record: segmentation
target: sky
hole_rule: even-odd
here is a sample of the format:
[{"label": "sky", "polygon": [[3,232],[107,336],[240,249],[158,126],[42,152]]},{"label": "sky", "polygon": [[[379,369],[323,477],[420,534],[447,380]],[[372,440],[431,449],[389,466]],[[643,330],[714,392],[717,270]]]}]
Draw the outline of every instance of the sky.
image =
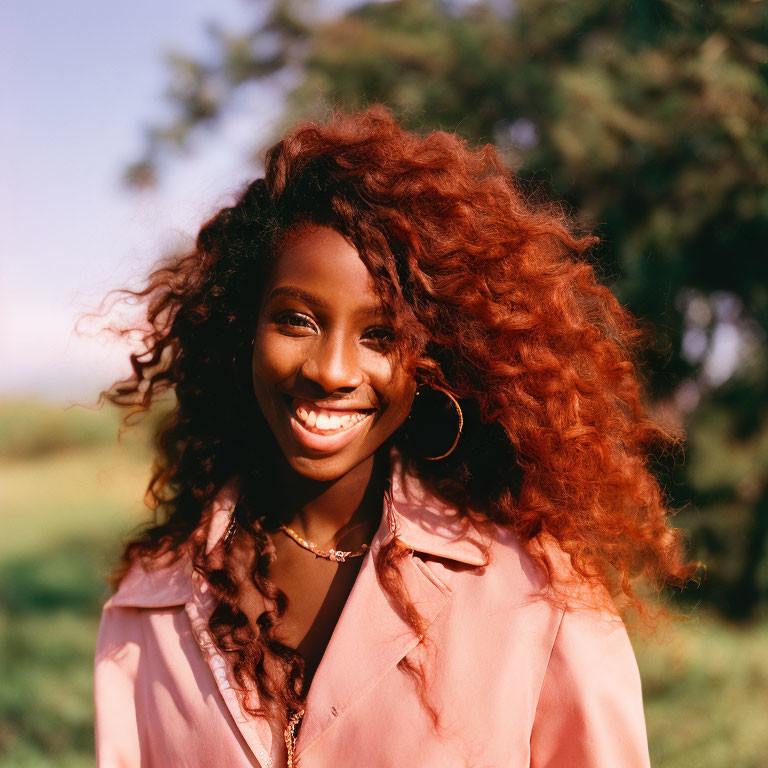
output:
[{"label": "sky", "polygon": [[245,181],[258,175],[259,169],[244,162],[248,150],[266,140],[280,111],[282,95],[262,89],[251,92],[215,133],[200,132],[191,154],[169,162],[157,191],[139,193],[126,191],[120,180],[124,168],[142,154],[144,129],[170,113],[162,94],[168,82],[164,53],[171,49],[200,53],[206,49],[205,22],[213,19],[225,26],[240,26],[253,16],[253,0],[134,0],[130,3],[106,3],[101,0],[4,0],[0,5],[0,104],[0,293],[0,396],[38,396],[61,402],[94,403],[100,391],[128,372],[128,349],[86,319],[74,330],[77,317],[96,308],[110,289],[137,284],[168,245],[193,236],[207,217],[229,200]]}]

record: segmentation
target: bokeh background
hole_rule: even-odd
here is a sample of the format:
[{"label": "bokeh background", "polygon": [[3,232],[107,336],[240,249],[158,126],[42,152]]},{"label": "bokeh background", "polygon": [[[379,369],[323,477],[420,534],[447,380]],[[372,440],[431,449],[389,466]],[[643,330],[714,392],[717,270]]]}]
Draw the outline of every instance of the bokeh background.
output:
[{"label": "bokeh background", "polygon": [[[665,597],[686,620],[662,629],[654,640],[633,637],[642,673],[653,766],[750,768],[768,767],[768,258],[768,4],[763,0],[475,0],[294,0],[135,0],[129,4],[5,0],[0,6],[0,100],[0,522],[0,766],[92,766],[91,663],[100,606],[108,594],[104,579],[125,535],[149,514],[141,499],[149,476],[153,414],[118,438],[119,413],[96,406],[99,392],[126,373],[131,340],[104,331],[105,320],[89,316],[112,287],[137,286],[153,260],[189,242],[202,222],[259,171],[264,149],[295,119],[382,100],[412,129],[453,129],[473,142],[493,142],[528,187],[560,200],[603,239],[592,258],[602,277],[657,336],[646,362],[649,409],[687,432],[686,453],[658,460],[658,470],[695,557],[707,563],[701,586]],[[130,322],[130,308],[106,312],[112,323]]]}]

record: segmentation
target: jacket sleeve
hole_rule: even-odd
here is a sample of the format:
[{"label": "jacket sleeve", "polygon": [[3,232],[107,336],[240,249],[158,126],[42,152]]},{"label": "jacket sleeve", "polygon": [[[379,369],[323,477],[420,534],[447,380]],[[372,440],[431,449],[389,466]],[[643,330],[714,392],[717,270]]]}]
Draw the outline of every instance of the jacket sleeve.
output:
[{"label": "jacket sleeve", "polygon": [[142,765],[137,722],[136,679],[141,649],[141,621],[139,609],[111,607],[108,602],[102,613],[95,655],[94,678],[95,726],[96,761],[98,768],[138,768]]},{"label": "jacket sleeve", "polygon": [[606,768],[617,766],[624,768],[649,768],[650,764],[639,673],[635,657],[624,625],[619,617],[587,609],[569,609],[563,613],[541,689],[531,736],[531,768]]}]

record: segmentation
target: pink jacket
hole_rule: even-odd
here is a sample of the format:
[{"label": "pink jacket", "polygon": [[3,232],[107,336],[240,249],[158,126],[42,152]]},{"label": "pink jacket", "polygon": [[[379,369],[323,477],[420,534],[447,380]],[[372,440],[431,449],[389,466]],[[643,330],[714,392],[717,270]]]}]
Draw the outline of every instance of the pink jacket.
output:
[{"label": "pink jacket", "polygon": [[[386,510],[311,686],[296,742],[295,765],[304,768],[380,768],[409,765],[431,768],[647,768],[649,761],[639,674],[624,625],[613,613],[580,608],[563,609],[542,597],[543,580],[513,534],[500,528],[491,546],[491,562],[484,567],[479,534],[466,530],[450,508],[427,493],[416,478],[409,476],[403,489],[393,471],[393,508]],[[186,559],[149,573],[136,564],[103,610],[95,664],[96,744],[98,765],[104,768],[285,767],[286,751],[282,731],[272,729],[267,720],[242,714],[228,663],[214,647],[205,625],[214,603],[207,585]],[[397,664],[404,657],[424,659],[423,648],[392,607],[377,579],[371,556],[394,533],[414,552],[400,564],[405,584],[428,626],[427,635],[437,652],[437,662],[428,667],[428,700],[439,707],[443,731],[436,734],[411,679]],[[227,487],[213,504],[207,542],[211,548],[227,528],[234,491]],[[393,450],[394,469],[400,460]]]}]

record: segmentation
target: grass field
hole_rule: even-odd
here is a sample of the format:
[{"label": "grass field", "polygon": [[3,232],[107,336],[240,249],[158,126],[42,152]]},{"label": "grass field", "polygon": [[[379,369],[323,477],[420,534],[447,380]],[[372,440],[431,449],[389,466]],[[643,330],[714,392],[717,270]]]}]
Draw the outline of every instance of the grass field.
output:
[{"label": "grass field", "polygon": [[[31,403],[0,406],[0,680],[0,767],[71,768],[93,765],[92,708],[92,658],[101,603],[109,594],[103,578],[119,550],[119,539],[145,517],[141,499],[148,475],[149,461],[141,432],[118,447],[115,443],[115,419],[109,414],[96,415],[78,410],[66,414]],[[734,628],[702,613],[689,623],[675,626],[660,643],[635,641],[644,686],[652,765],[670,768],[768,768],[768,624]],[[52,448],[40,433],[56,432]]]}]

